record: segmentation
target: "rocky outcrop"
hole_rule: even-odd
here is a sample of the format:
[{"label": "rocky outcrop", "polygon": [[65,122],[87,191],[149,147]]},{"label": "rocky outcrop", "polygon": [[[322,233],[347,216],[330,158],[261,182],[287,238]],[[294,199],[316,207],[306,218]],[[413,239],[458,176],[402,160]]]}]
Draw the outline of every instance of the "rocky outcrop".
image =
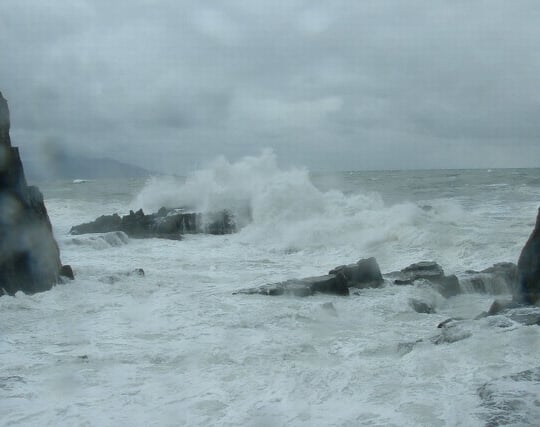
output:
[{"label": "rocky outcrop", "polygon": [[300,279],[294,279],[276,283],[264,285],[259,287],[243,289],[236,292],[233,294],[257,294],[274,296],[283,295],[288,295],[302,297],[310,296],[319,293],[332,294],[345,296],[349,295],[349,289],[343,276],[332,274],[327,275]]},{"label": "rocky outcrop", "polygon": [[413,264],[397,272],[390,273],[384,276],[397,285],[410,285],[414,284],[418,281],[424,281],[434,288],[446,298],[457,295],[461,292],[458,278],[454,275],[446,276],[441,266],[435,262],[427,261],[417,263]]},{"label": "rocky outcrop", "polygon": [[329,274],[333,274],[342,276],[348,287],[361,288],[359,289],[370,288],[376,288],[381,286],[384,282],[379,266],[375,258],[371,256],[371,258],[359,260],[356,264],[352,264],[339,266],[329,271]]},{"label": "rocky outcrop", "polygon": [[239,290],[234,294],[258,294],[275,296],[280,295],[308,296],[320,293],[339,295],[345,296],[349,295],[349,287],[359,288],[380,287],[384,282],[379,267],[375,258],[360,259],[356,264],[343,265],[336,267],[330,271],[328,275],[289,280],[281,282],[269,284],[258,287]]},{"label": "rocky outcrop", "polygon": [[535,226],[528,240],[522,250],[517,264],[518,274],[518,285],[515,290],[514,295],[514,300],[527,304],[535,304],[540,302],[540,209],[539,207]]},{"label": "rocky outcrop", "polygon": [[9,133],[10,127],[10,118],[7,102],[0,92],[0,289],[0,294],[5,293],[12,295],[21,290],[26,293],[33,293],[48,290],[58,281],[62,266],[60,260],[59,248],[52,234],[52,229],[42,195],[37,187],[28,186],[26,180],[18,149],[12,146]]},{"label": "rocky outcrop", "polygon": [[487,293],[495,295],[511,293],[516,288],[518,280],[518,272],[516,264],[509,262],[501,262],[481,271],[467,270],[460,279],[461,287],[467,292]]},{"label": "rocky outcrop", "polygon": [[150,237],[178,240],[185,234],[207,233],[216,235],[229,234],[236,231],[236,226],[232,214],[225,210],[210,214],[187,212],[183,209],[170,209],[163,207],[157,213],[145,214],[141,208],[136,212],[130,211],[129,215],[121,216],[117,214],[101,216],[92,222],[77,225],[71,228],[70,234],[75,235],[94,233],[104,233],[121,231],[134,238],[152,238]]}]

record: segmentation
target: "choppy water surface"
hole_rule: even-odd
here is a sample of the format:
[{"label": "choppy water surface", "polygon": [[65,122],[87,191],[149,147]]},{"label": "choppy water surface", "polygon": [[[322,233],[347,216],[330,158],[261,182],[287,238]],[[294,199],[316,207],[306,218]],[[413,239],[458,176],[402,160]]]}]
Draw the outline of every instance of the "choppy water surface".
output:
[{"label": "choppy water surface", "polygon": [[[306,299],[232,295],[233,290],[291,278],[323,274],[334,266],[374,255],[385,273],[422,260],[437,260],[448,273],[460,273],[469,268],[481,269],[500,261],[515,261],[533,226],[540,199],[540,170],[357,172],[311,174],[304,170],[280,170],[271,154],[232,163],[220,160],[187,178],[153,178],[147,181],[60,183],[41,185],[65,263],[72,264],[78,279],[42,294],[0,298],[1,425],[125,425],[378,426],[535,425],[539,415],[539,381],[520,382],[514,391],[501,378],[539,366],[540,329],[496,317],[471,320],[494,301],[491,295],[467,294],[446,300],[427,288],[390,286],[362,291],[348,297],[318,295]],[[155,210],[161,206],[191,206],[202,211],[225,207],[234,210],[243,229],[233,236],[188,236],[182,241],[122,239],[109,236],[69,236],[70,226],[112,212],[127,213],[129,209]],[[505,383],[516,406],[506,424],[498,406],[489,407],[479,390],[488,383],[486,390]],[[459,329],[467,338],[454,343],[436,345],[429,339],[438,334],[437,324],[450,317],[463,317]],[[409,298],[421,298],[436,305],[437,314],[418,314],[408,305]],[[144,278],[131,273],[136,267],[146,270]],[[334,310],[322,304],[332,302]]]}]

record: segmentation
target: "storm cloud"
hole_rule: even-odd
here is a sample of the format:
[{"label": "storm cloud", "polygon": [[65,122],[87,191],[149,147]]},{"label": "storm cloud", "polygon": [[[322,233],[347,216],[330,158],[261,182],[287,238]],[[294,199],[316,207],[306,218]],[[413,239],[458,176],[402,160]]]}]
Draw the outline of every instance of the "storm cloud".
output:
[{"label": "storm cloud", "polygon": [[221,154],[233,159],[271,147],[281,163],[307,166],[314,170],[332,170],[540,166],[540,4],[536,1],[300,1],[184,1],[32,0],[1,0],[0,11],[0,87],[12,110],[12,140],[27,156],[58,145],[71,152],[99,157],[107,156],[163,172],[184,173]]}]

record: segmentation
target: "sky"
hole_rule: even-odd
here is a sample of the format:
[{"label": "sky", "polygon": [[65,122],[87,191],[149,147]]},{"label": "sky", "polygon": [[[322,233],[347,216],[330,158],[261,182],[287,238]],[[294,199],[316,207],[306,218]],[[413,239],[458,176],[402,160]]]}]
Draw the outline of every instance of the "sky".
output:
[{"label": "sky", "polygon": [[0,0],[0,90],[10,102],[13,144],[20,147],[24,157],[59,150],[95,157],[109,157],[166,173],[188,173],[221,154],[232,161],[271,148],[281,164],[301,166],[320,171],[343,170],[527,167],[540,167],[540,1],[390,0],[378,1],[259,0],[114,0]]}]

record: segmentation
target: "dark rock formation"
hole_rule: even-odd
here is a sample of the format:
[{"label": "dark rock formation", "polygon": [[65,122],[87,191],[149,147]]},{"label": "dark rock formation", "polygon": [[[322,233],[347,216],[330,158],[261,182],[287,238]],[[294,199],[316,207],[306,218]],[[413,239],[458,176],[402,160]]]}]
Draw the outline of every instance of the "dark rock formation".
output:
[{"label": "dark rock formation", "polygon": [[318,293],[322,293],[340,295],[349,295],[349,288],[353,287],[362,289],[367,288],[380,287],[384,282],[376,259],[372,257],[367,259],[361,259],[355,264],[344,265],[338,266],[331,270],[328,275],[322,276],[288,280],[283,282],[269,284],[254,288],[243,289],[234,293],[237,294],[289,295],[300,296],[308,296]]},{"label": "dark rock formation", "polygon": [[509,262],[501,262],[481,271],[468,270],[460,279],[461,286],[465,291],[470,292],[487,293],[495,295],[500,294],[505,294],[512,291],[516,288],[518,280],[518,274],[516,264]]},{"label": "dark rock formation", "polygon": [[518,271],[518,285],[515,290],[514,295],[514,299],[518,302],[522,302],[526,304],[535,304],[540,301],[540,209],[539,207],[535,226],[528,240],[522,250],[519,258],[517,267]]},{"label": "dark rock formation", "polygon": [[67,278],[71,280],[74,280],[75,278],[71,265],[65,265],[63,266],[62,266],[59,275],[60,273],[60,276]]},{"label": "dark rock formation", "polygon": [[134,238],[148,238],[152,237],[179,240],[183,234],[207,233],[216,235],[229,234],[236,231],[235,223],[231,213],[226,210],[210,214],[186,212],[182,209],[168,209],[163,207],[156,213],[145,215],[142,209],[136,212],[132,211],[127,215],[121,217],[117,214],[101,216],[92,222],[78,225],[71,228],[70,234],[77,235],[92,233],[104,233],[116,231],[121,231]]},{"label": "dark rock formation", "polygon": [[372,257],[371,258],[359,260],[356,264],[344,265],[336,267],[329,272],[329,274],[341,275],[346,283],[347,287],[353,287],[362,289],[367,288],[373,288],[380,287],[384,282],[376,258]]},{"label": "dark rock formation", "polygon": [[259,287],[243,289],[236,292],[233,294],[257,294],[274,296],[281,295],[289,295],[303,297],[312,295],[318,292],[328,294],[342,295],[344,296],[349,295],[349,290],[346,284],[344,277],[340,275],[330,274],[330,275],[289,280],[282,282],[264,285]]},{"label": "dark rock formation", "polygon": [[12,295],[21,290],[26,293],[33,293],[47,290],[58,282],[61,266],[58,246],[53,236],[51,224],[44,204],[43,197],[37,187],[28,186],[26,180],[18,149],[12,146],[9,133],[10,127],[10,120],[7,102],[0,92],[0,287],[4,289],[5,293]]},{"label": "dark rock formation", "polygon": [[393,281],[394,284],[399,285],[411,285],[419,280],[423,280],[427,282],[446,298],[460,294],[460,287],[458,278],[454,275],[446,276],[441,266],[434,262],[428,262],[424,261],[409,266],[398,272],[389,273],[385,276]]}]

